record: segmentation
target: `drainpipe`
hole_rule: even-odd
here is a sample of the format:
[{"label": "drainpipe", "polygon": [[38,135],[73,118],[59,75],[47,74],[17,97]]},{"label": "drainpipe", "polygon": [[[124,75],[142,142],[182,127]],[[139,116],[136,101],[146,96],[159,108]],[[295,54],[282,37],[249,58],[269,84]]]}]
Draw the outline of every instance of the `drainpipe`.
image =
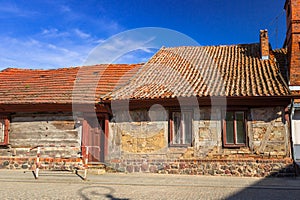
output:
[{"label": "drainpipe", "polygon": [[298,176],[299,172],[297,163],[296,162],[295,153],[294,144],[295,136],[294,138],[293,124],[294,108],[294,99],[292,99],[291,102],[290,107],[289,105],[290,109],[290,135],[291,133],[290,138],[290,149],[294,165],[295,171],[296,176]]},{"label": "drainpipe", "polygon": [[295,162],[294,149],[294,142],[295,138],[294,137],[293,124],[294,108],[294,99],[291,100],[290,111],[290,130],[291,136],[290,134],[291,142],[291,148],[292,158]]}]

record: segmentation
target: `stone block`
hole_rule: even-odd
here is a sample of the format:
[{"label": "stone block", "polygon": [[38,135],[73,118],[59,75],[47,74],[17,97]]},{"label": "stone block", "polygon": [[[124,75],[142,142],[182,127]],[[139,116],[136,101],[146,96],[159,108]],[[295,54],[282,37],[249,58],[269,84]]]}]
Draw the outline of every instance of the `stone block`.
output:
[{"label": "stone block", "polygon": [[146,172],[149,171],[149,167],[148,163],[143,163],[141,166],[141,170],[142,172]]},{"label": "stone block", "polygon": [[141,167],[139,166],[134,166],[134,172],[140,172]]},{"label": "stone block", "polygon": [[157,167],[153,165],[154,166],[150,166],[149,168],[149,172],[153,173],[157,173],[158,171]]}]

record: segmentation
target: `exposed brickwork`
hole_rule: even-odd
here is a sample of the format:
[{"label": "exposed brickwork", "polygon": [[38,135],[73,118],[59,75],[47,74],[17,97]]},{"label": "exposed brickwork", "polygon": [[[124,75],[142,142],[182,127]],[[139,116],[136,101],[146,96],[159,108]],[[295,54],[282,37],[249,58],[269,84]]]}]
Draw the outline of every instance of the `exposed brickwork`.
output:
[{"label": "exposed brickwork", "polygon": [[300,44],[299,46],[300,38],[300,0],[287,0],[285,5],[286,15],[287,29],[286,42],[288,49],[289,65],[290,85],[295,86],[300,86]]},{"label": "exposed brickwork", "polygon": [[260,48],[261,58],[264,59],[269,59],[270,50],[269,45],[269,41],[268,34],[267,30],[260,30]]}]

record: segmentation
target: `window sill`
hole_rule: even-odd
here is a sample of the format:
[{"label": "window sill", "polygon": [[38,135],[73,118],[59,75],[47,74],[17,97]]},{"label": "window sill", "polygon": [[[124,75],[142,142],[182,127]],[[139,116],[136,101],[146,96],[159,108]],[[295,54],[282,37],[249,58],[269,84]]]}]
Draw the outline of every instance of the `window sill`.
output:
[{"label": "window sill", "polygon": [[223,148],[233,148],[231,149],[236,148],[248,147],[246,146],[248,145],[244,144],[235,145],[233,144],[234,145],[229,144],[230,145],[223,145]]},{"label": "window sill", "polygon": [[169,144],[169,147],[172,148],[172,147],[175,148],[187,148],[192,146],[189,144]]}]

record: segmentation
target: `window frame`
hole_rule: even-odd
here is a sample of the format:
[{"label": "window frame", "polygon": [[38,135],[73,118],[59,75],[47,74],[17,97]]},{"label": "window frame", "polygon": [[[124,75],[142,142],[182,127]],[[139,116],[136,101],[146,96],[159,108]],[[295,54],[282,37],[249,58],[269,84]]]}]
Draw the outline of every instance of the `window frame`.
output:
[{"label": "window frame", "polygon": [[[169,121],[168,125],[169,129],[169,138],[168,136],[169,142],[169,146],[172,147],[188,147],[192,146],[193,140],[193,110],[189,109],[180,110],[178,109],[172,109],[170,110],[169,111]],[[173,113],[177,113],[176,112],[181,114],[181,119],[182,117],[182,112],[186,112],[189,113],[191,119],[189,123],[190,129],[190,133],[188,134],[184,133],[185,138],[187,136],[191,137],[190,138],[190,143],[186,143],[182,142],[180,144],[174,144],[173,141],[173,132],[174,126]],[[181,136],[180,140],[182,141],[183,139],[183,134],[181,134]],[[181,128],[181,132],[182,130],[182,126],[180,126]],[[182,123],[182,120],[181,121]]]},{"label": "window frame", "polygon": [[[10,122],[8,116],[4,115],[0,115],[0,120],[2,121],[3,119],[4,125],[3,135],[4,137],[2,141],[0,139],[0,146],[7,145],[8,145],[9,141],[9,128]],[[0,134],[2,134],[1,132]]]},{"label": "window frame", "polygon": [[[246,147],[248,144],[247,124],[247,117],[248,109],[246,108],[238,108],[234,109],[228,109],[223,112],[222,125],[222,133],[223,139],[222,137],[223,147],[233,148]],[[227,112],[232,112],[234,113],[233,128],[234,131],[233,136],[234,143],[227,143],[226,122],[226,116]],[[244,136],[245,138],[244,143],[237,143],[237,134],[238,136],[236,129],[237,125],[236,114],[239,112],[243,112],[243,130]]]}]

